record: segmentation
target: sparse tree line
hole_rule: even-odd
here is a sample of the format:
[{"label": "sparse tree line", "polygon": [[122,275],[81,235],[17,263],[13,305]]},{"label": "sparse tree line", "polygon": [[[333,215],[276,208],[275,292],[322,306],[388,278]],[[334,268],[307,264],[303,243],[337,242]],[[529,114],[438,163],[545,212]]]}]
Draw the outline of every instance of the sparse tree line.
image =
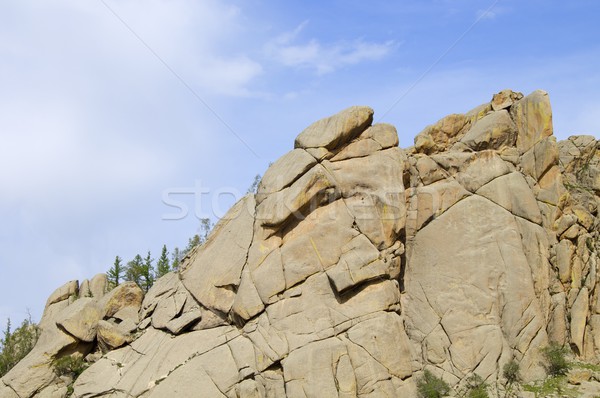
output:
[{"label": "sparse tree line", "polygon": [[124,264],[121,256],[116,256],[113,264],[107,273],[110,288],[113,288],[125,281],[131,281],[136,283],[146,292],[149,290],[157,279],[172,271],[178,271],[182,260],[191,250],[205,242],[213,226],[212,222],[207,218],[201,219],[200,228],[201,232],[188,239],[187,245],[182,251],[176,246],[170,254],[165,244],[158,259],[154,259],[150,250],[143,258],[139,253],[131,260]]}]

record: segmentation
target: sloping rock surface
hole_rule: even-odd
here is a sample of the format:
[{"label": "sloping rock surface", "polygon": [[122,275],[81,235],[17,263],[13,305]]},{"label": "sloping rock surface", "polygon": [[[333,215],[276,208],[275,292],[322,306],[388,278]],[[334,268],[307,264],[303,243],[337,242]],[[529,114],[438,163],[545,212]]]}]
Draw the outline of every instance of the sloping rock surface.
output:
[{"label": "sloping rock surface", "polygon": [[544,377],[539,349],[551,342],[570,345],[580,358],[600,360],[600,298],[598,286],[598,194],[600,190],[600,144],[591,136],[575,136],[558,144],[552,135],[552,115],[547,93],[539,90],[527,96],[505,89],[486,103],[465,114],[450,115],[419,133],[412,148],[400,149],[394,126],[373,123],[373,111],[367,107],[353,107],[308,126],[295,140],[295,149],[274,163],[265,174],[256,192],[241,199],[217,225],[206,242],[187,257],[178,273],[171,273],[158,280],[146,296],[131,282],[106,293],[106,277],[66,284],[50,296],[41,324],[43,335],[32,353],[2,379],[0,397],[66,396],[68,381],[55,376],[52,361],[65,356],[86,356],[91,365],[74,383],[73,397],[387,397],[416,397],[416,379],[425,369],[457,386],[476,373],[489,383],[503,383],[502,368],[510,359],[519,361],[525,381]]}]

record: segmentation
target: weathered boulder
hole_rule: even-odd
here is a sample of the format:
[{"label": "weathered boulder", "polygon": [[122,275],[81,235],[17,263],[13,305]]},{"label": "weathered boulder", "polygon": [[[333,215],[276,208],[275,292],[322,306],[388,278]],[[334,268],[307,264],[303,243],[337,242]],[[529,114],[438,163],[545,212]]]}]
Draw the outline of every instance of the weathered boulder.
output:
[{"label": "weathered boulder", "polygon": [[342,111],[335,115],[315,122],[298,135],[295,141],[295,148],[314,148],[323,147],[327,149],[335,149],[340,143],[345,143],[355,137],[366,129],[372,123],[373,117],[373,110],[368,107],[364,107],[355,106]]}]

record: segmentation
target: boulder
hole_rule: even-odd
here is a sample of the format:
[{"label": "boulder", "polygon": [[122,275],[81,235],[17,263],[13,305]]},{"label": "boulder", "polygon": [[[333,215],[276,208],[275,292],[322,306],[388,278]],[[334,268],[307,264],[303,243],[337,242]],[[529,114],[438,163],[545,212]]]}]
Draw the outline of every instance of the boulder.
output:
[{"label": "boulder", "polygon": [[346,109],[333,116],[319,120],[308,127],[297,136],[295,142],[295,148],[314,148],[323,147],[329,149],[334,149],[341,143],[345,143],[363,132],[367,127],[371,125],[373,118],[373,109],[363,106],[355,106]]}]

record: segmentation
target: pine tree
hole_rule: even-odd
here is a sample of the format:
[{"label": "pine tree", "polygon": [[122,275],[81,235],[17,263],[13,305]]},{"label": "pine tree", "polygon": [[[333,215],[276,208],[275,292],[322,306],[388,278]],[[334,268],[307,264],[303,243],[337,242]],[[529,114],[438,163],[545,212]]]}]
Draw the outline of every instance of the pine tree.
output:
[{"label": "pine tree", "polygon": [[159,278],[171,271],[170,266],[169,258],[168,257],[168,253],[166,245],[163,245],[163,246],[160,258],[158,259],[157,266],[157,278]]},{"label": "pine tree", "polygon": [[134,259],[128,262],[127,265],[125,274],[127,280],[135,282],[138,286],[142,287],[142,274],[143,270],[144,262],[141,256],[138,253],[134,258]]},{"label": "pine tree", "polygon": [[38,326],[32,322],[30,314],[29,317],[22,322],[21,326],[12,333],[10,319],[8,319],[7,325],[2,338],[0,338],[0,377],[3,376],[33,349],[39,337],[40,332]]},{"label": "pine tree", "polygon": [[107,273],[109,284],[112,288],[117,287],[123,279],[125,270],[122,264],[122,259],[118,256],[116,256],[114,263]]},{"label": "pine tree", "polygon": [[178,271],[179,269],[181,259],[182,255],[178,247],[173,248],[172,258],[172,262],[171,267],[173,271]]},{"label": "pine tree", "polygon": [[201,244],[202,242],[200,235],[197,234],[193,236],[194,237],[188,239],[188,243],[186,247],[182,252],[182,258],[186,256],[193,248]]},{"label": "pine tree", "polygon": [[210,219],[208,218],[202,218],[204,219],[200,219],[200,226],[201,234],[199,244],[203,244],[207,240],[210,233],[213,227],[213,225]]},{"label": "pine tree", "polygon": [[151,288],[154,282],[154,278],[155,276],[153,264],[154,259],[151,258],[151,253],[152,252],[148,251],[147,255],[143,262],[141,270],[142,283],[141,287],[146,293]]},{"label": "pine tree", "polygon": [[253,182],[247,191],[247,194],[254,193],[252,194],[256,194],[261,180],[261,176],[262,175],[258,174],[254,177]]}]

